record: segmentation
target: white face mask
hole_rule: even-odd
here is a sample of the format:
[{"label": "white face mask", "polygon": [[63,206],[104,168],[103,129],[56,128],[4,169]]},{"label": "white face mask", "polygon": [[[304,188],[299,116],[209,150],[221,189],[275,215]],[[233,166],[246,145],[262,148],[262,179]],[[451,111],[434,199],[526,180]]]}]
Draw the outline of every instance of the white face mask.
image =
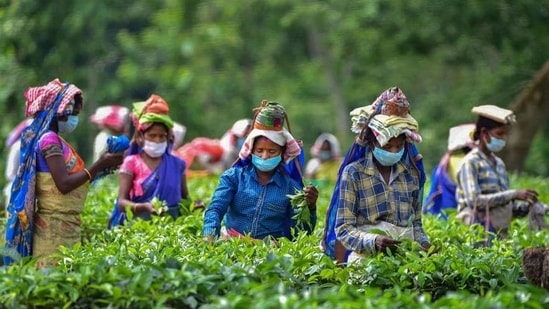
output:
[{"label": "white face mask", "polygon": [[149,156],[155,158],[162,156],[166,151],[167,147],[167,142],[158,143],[145,140],[144,142],[143,151]]}]

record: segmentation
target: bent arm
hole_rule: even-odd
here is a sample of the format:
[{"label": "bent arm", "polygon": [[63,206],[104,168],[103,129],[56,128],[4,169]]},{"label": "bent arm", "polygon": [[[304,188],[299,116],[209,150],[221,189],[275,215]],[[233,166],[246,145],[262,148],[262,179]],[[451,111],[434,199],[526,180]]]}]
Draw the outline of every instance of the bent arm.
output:
[{"label": "bent arm", "polygon": [[[463,192],[463,198],[466,205],[472,208],[474,208],[476,202],[477,207],[482,208],[487,206],[491,208],[507,204],[508,203],[517,198],[517,190],[511,189],[487,194],[483,194],[479,183],[479,179],[481,176],[477,167],[474,162],[468,161],[463,163],[458,174],[458,184],[461,188]],[[499,175],[495,175],[495,177],[499,177]]]},{"label": "bent arm", "polygon": [[221,226],[221,222],[226,213],[233,198],[236,193],[237,185],[233,178],[234,173],[234,169],[229,169],[220,176],[219,183],[213,194],[211,201],[204,215],[203,236],[219,236]]}]

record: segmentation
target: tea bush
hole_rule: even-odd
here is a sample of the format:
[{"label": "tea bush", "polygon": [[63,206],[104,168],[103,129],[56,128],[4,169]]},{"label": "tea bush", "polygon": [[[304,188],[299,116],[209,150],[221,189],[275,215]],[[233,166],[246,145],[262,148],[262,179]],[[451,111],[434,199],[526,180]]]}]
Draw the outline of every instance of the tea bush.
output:
[{"label": "tea bush", "polygon": [[[7,308],[92,308],[115,307],[148,308],[434,308],[543,308],[549,306],[549,292],[528,283],[521,269],[522,250],[527,247],[548,244],[547,232],[529,232],[525,218],[513,221],[509,239],[494,242],[493,247],[475,247],[485,237],[480,228],[469,228],[452,219],[455,213],[449,213],[451,220],[445,221],[429,216],[424,217],[424,225],[433,244],[440,252],[428,256],[413,243],[405,241],[395,254],[382,254],[369,258],[363,264],[340,268],[319,250],[324,217],[334,184],[319,183],[318,224],[313,235],[298,234],[293,242],[285,240],[260,242],[243,239],[219,240],[212,244],[204,242],[201,236],[202,212],[185,209],[186,215],[174,221],[167,217],[155,217],[150,222],[132,221],[111,231],[105,228],[117,193],[116,177],[108,177],[92,186],[82,218],[82,245],[61,249],[59,266],[42,269],[35,268],[35,259],[23,258],[13,265],[0,267],[0,303]],[[193,197],[208,202],[217,182],[217,177],[189,178],[188,185]],[[549,180],[515,177],[511,182],[521,186],[547,187]],[[543,192],[540,199],[549,201]]]}]

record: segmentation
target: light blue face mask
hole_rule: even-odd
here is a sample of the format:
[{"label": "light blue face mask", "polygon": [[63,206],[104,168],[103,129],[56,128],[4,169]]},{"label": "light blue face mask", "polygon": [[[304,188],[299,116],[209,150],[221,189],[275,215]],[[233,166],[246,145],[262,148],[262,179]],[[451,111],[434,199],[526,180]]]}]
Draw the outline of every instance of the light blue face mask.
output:
[{"label": "light blue face mask", "polygon": [[496,138],[490,135],[491,140],[490,143],[487,143],[486,146],[489,151],[494,152],[498,152],[502,150],[506,145],[506,140]]},{"label": "light blue face mask", "polygon": [[79,122],[79,117],[76,115],[69,115],[67,121],[58,121],[58,129],[59,133],[66,134],[71,133],[77,126]]},{"label": "light blue face mask", "polygon": [[319,155],[320,160],[325,161],[327,161],[331,159],[332,157],[332,155],[330,151],[328,150],[322,150],[321,152],[320,150],[318,157]]},{"label": "light blue face mask", "polygon": [[274,170],[280,163],[281,161],[281,155],[267,159],[263,159],[260,157],[253,154],[252,155],[252,163],[255,167],[261,171],[266,172]]},{"label": "light blue face mask", "polygon": [[399,152],[395,153],[381,149],[382,148],[375,147],[373,151],[373,155],[375,158],[381,165],[386,166],[391,166],[397,163],[402,157],[404,152],[404,148],[402,148]]}]

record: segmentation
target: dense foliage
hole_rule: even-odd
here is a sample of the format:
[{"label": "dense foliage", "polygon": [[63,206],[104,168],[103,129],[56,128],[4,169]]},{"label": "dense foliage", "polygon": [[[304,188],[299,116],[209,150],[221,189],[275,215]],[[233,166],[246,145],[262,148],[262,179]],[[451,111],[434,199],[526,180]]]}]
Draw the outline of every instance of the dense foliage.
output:
[{"label": "dense foliage", "polygon": [[[202,213],[190,211],[176,221],[156,216],[152,222],[137,221],[115,230],[105,229],[117,190],[116,177],[110,177],[94,185],[87,200],[83,221],[83,245],[62,249],[60,266],[38,270],[31,259],[24,259],[9,267],[0,267],[0,303],[7,308],[93,307],[172,308],[394,308],[543,308],[549,306],[549,292],[528,283],[522,272],[521,259],[523,248],[547,244],[549,238],[546,232],[529,233],[525,219],[514,220],[509,240],[497,242],[490,248],[474,246],[485,237],[479,229],[470,229],[452,220],[448,222],[432,217],[424,217],[424,223],[428,234],[439,252],[428,256],[411,243],[404,243],[394,255],[381,254],[367,260],[364,264],[345,268],[338,267],[320,251],[318,246],[322,230],[324,215],[331,194],[332,184],[319,184],[319,225],[312,236],[299,235],[295,241],[255,242],[244,239],[220,240],[211,245],[201,239]],[[197,177],[189,180],[189,187],[194,198],[200,198],[208,202],[217,182],[216,177]],[[546,187],[549,182],[545,179],[513,177],[515,186]],[[549,196],[543,192],[540,199],[547,200]]]}]

